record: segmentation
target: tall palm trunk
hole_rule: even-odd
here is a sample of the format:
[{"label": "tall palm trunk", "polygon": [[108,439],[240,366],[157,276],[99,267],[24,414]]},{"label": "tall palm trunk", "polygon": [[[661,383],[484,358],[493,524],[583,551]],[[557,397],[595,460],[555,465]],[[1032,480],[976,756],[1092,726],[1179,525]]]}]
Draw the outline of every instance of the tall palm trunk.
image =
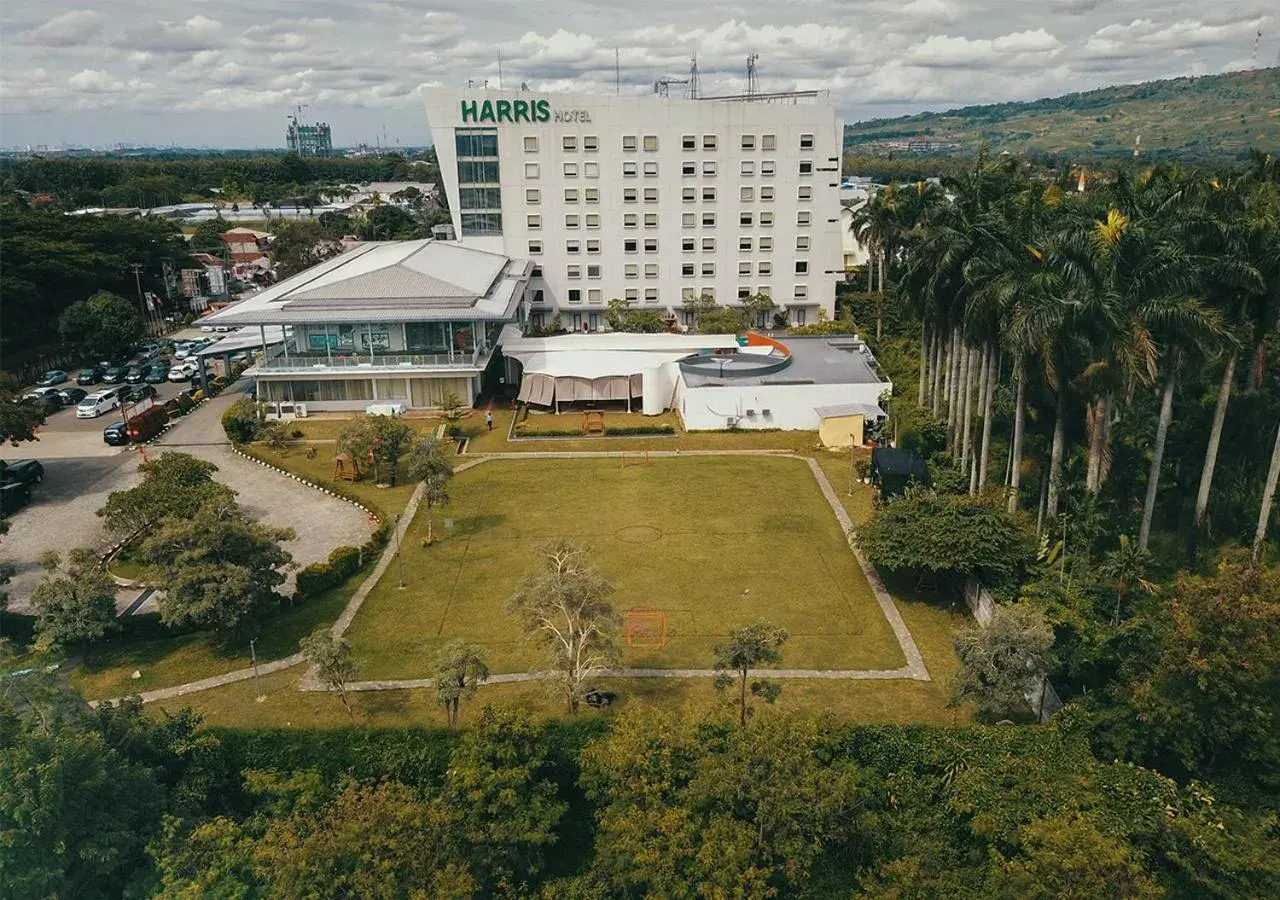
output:
[{"label": "tall palm trunk", "polygon": [[962,470],[967,470],[971,456],[973,397],[979,370],[978,352],[977,348],[970,348],[966,356],[966,370],[963,382],[964,396],[962,406],[963,421],[961,429],[961,460]]},{"label": "tall palm trunk", "polygon": [[960,326],[956,326],[951,378],[951,386],[949,392],[948,424],[949,428],[948,437],[949,447],[954,448],[957,441],[956,428],[960,420],[961,381],[963,373],[963,364],[966,358],[962,331]]},{"label": "tall palm trunk", "polygon": [[1280,478],[1280,429],[1279,427],[1262,499],[1259,518],[1254,540],[1252,557],[1254,562],[1258,561],[1263,544],[1266,538],[1267,529],[1276,492],[1277,483]]},{"label": "tall palm trunk", "polygon": [[933,336],[934,354],[931,393],[931,412],[933,417],[936,421],[940,415],[943,390],[944,353],[942,331],[936,331]]},{"label": "tall palm trunk", "polygon": [[878,274],[879,287],[876,311],[876,337],[879,341],[882,336],[882,329],[883,307],[885,298],[884,294],[885,258],[883,247],[878,247],[879,265],[879,276]]},{"label": "tall palm trunk", "polygon": [[1025,408],[1026,380],[1025,365],[1020,359],[1015,365],[1016,391],[1010,469],[1008,507],[1009,514],[1015,513],[1018,507]]},{"label": "tall palm trunk", "polygon": [[1100,490],[1102,465],[1106,436],[1106,424],[1109,414],[1106,394],[1089,406],[1090,426],[1090,439],[1088,461],[1086,471],[1086,490],[1094,495]]},{"label": "tall palm trunk", "polygon": [[1046,501],[1046,520],[1051,520],[1057,517],[1062,464],[1065,436],[1066,400],[1067,391],[1065,370],[1059,365],[1057,393],[1055,408],[1055,420],[1050,455]]},{"label": "tall palm trunk", "polygon": [[1207,510],[1218,452],[1237,361],[1237,352],[1233,350],[1228,358],[1219,392],[1203,465],[1195,507],[1195,526],[1200,527],[1203,523]]},{"label": "tall palm trunk", "polygon": [[982,412],[983,420],[980,454],[977,468],[978,472],[977,491],[984,490],[987,482],[989,466],[990,444],[992,432],[992,413],[994,402],[994,394],[998,384],[999,376],[1000,356],[994,347],[989,349],[990,361],[988,372],[986,395]]},{"label": "tall palm trunk", "polygon": [[1110,452],[1112,424],[1112,416],[1117,415],[1115,401],[1113,392],[1109,391],[1104,395],[1105,410],[1106,414],[1102,421],[1103,434],[1102,439],[1102,453],[1099,460],[1099,466],[1097,478],[1097,488],[1099,492],[1105,484],[1110,470]]},{"label": "tall palm trunk", "polygon": [[957,384],[952,443],[953,447],[953,456],[959,456],[963,465],[964,459],[970,389],[970,371],[972,363],[972,350],[962,345],[960,353],[959,371]]},{"label": "tall palm trunk", "polygon": [[1163,455],[1168,429],[1172,416],[1172,410],[1177,371],[1176,354],[1171,354],[1169,370],[1162,396],[1160,413],[1147,485],[1139,536],[1139,549],[1145,551],[1148,547]]},{"label": "tall palm trunk", "polygon": [[921,409],[925,406],[927,390],[926,389],[929,371],[930,352],[928,324],[922,320],[921,332],[920,363],[918,390],[918,405]]}]

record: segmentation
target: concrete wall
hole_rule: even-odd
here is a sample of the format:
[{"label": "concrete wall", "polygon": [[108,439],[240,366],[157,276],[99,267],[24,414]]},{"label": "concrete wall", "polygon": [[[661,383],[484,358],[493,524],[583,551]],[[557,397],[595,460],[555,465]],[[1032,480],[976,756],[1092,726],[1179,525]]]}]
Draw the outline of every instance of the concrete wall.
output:
[{"label": "concrete wall", "polygon": [[831,417],[821,420],[819,431],[819,438],[825,447],[832,448],[847,448],[851,446],[861,446],[864,441],[864,433],[865,417],[860,414],[847,416]]},{"label": "concrete wall", "polygon": [[[844,384],[754,385],[690,388],[682,378],[677,388],[677,406],[688,430],[710,430],[731,427],[730,417],[738,417],[737,427],[746,429],[819,430],[821,421],[814,407],[853,402],[877,404],[881,393],[892,388],[889,383],[857,385]],[[747,410],[754,410],[755,416],[747,415]]]}]

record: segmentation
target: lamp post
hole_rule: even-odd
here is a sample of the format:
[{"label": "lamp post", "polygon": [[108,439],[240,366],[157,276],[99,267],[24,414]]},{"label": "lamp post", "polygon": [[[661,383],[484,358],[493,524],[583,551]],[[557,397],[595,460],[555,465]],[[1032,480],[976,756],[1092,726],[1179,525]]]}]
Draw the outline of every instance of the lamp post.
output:
[{"label": "lamp post", "polygon": [[255,648],[256,638],[250,639],[251,658],[251,662],[254,673],[257,696],[260,701],[264,696],[261,690],[260,679],[256,657],[256,650]]},{"label": "lamp post", "polygon": [[401,516],[397,515],[395,519],[396,554],[399,576],[399,589],[403,589],[405,585],[403,566],[403,562],[401,552],[401,540],[399,524]]}]

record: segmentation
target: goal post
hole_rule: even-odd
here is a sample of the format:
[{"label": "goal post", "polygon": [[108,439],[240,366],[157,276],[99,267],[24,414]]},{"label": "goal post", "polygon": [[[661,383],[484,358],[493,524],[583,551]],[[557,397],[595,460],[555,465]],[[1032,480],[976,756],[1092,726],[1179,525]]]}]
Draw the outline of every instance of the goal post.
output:
[{"label": "goal post", "polygon": [[634,608],[626,612],[624,618],[624,641],[628,647],[642,649],[664,649],[667,643],[667,615],[665,611],[657,609]]},{"label": "goal post", "polygon": [[619,453],[620,464],[620,468],[626,468],[630,466],[636,466],[649,465],[651,462],[650,453],[647,449],[642,451],[623,451]]}]

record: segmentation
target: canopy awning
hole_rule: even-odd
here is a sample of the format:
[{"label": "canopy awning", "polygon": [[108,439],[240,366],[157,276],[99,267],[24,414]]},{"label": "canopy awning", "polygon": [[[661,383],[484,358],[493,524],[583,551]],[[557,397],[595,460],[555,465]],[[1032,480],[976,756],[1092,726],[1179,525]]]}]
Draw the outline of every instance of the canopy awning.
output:
[{"label": "canopy awning", "polygon": [[549,407],[556,402],[623,400],[642,396],[643,376],[639,374],[629,375],[609,375],[593,378],[587,378],[571,375],[553,376],[542,373],[525,372],[518,399],[522,402]]}]

